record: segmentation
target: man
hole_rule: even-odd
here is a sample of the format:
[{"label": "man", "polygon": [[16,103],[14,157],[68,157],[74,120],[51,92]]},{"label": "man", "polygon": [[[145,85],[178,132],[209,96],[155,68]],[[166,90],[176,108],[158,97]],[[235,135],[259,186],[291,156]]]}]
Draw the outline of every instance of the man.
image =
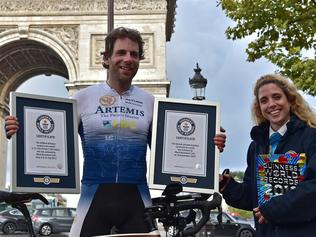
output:
[{"label": "man", "polygon": [[[120,233],[145,233],[149,231],[144,219],[144,207],[150,205],[151,201],[146,179],[146,156],[147,144],[150,144],[154,97],[138,87],[132,85],[132,81],[138,70],[140,60],[144,58],[143,41],[138,31],[121,27],[112,31],[106,38],[104,61],[104,65],[108,70],[108,77],[106,82],[88,87],[78,92],[74,97],[77,101],[78,109],[79,133],[81,137],[84,156],[84,163],[81,192],[81,196],[78,205],[76,218],[69,236],[93,236],[109,234],[114,226]],[[14,117],[8,116],[6,120],[7,135],[10,136],[18,130],[18,124]],[[225,147],[225,134],[219,134],[214,137],[214,142],[220,151]]]}]

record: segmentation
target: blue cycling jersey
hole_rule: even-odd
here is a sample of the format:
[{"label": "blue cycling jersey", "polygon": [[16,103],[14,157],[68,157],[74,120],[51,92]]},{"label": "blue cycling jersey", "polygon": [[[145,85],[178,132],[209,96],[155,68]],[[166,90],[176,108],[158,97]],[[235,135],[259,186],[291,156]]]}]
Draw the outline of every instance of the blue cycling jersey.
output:
[{"label": "blue cycling jersey", "polygon": [[78,103],[78,110],[79,132],[82,142],[84,159],[82,184],[88,184],[115,183],[123,183],[146,184],[146,158],[147,144],[149,144],[153,109],[154,97],[150,94],[135,86],[131,86],[124,94],[120,95],[113,89],[104,83],[88,87],[78,92],[74,97]]}]

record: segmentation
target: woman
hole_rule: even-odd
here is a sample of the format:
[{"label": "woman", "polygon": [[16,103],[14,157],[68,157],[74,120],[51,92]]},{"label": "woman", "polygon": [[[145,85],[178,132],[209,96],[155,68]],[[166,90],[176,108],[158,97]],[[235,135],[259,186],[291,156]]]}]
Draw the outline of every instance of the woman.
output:
[{"label": "woman", "polygon": [[[233,207],[249,210],[253,210],[256,221],[256,228],[257,236],[262,237],[293,237],[306,237],[315,236],[316,230],[316,191],[316,115],[304,100],[293,84],[283,77],[279,75],[265,75],[257,80],[254,90],[255,97],[252,108],[253,118],[257,125],[252,128],[251,133],[252,142],[249,147],[247,157],[247,166],[244,177],[243,183],[239,183],[227,174],[222,177],[223,179],[220,184],[220,189],[226,202]],[[261,154],[290,154],[294,156],[298,154],[306,157],[306,168],[303,175],[296,187],[285,192],[281,195],[275,196],[258,205],[258,190],[262,190],[258,186],[258,174],[256,161]],[[278,131],[282,136],[276,147],[274,152],[271,151],[271,146],[269,146],[269,136]],[[291,180],[287,178],[288,173],[281,171],[281,180]],[[292,166],[283,166],[287,168]]]}]

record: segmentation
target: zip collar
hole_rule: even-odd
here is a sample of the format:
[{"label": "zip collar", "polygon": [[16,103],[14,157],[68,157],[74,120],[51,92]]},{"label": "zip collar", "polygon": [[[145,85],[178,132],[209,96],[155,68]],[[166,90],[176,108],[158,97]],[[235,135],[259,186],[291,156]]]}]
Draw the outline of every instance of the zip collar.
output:
[{"label": "zip collar", "polygon": [[134,85],[131,85],[128,90],[127,90],[120,95],[116,90],[109,85],[107,79],[104,84],[104,85],[107,90],[111,90],[116,94],[120,96],[124,96],[127,95],[127,96],[131,94],[132,93],[134,89]]}]

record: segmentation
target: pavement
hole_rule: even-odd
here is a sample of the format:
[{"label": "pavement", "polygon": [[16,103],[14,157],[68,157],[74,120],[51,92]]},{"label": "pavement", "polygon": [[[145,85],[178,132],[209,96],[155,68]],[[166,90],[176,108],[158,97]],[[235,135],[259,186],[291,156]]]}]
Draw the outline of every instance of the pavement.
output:
[{"label": "pavement", "polygon": [[[0,233],[0,237],[29,237],[29,234],[28,234],[24,232],[17,232],[11,235],[6,235],[2,233]],[[53,234],[49,236],[51,237],[68,237],[69,235],[69,233],[61,233],[59,234]],[[162,237],[166,237],[165,232],[160,232],[161,236]],[[37,236],[41,237],[40,235]]]},{"label": "pavement", "polygon": [[[10,235],[6,235],[2,233],[0,233],[0,236],[3,237],[1,236],[6,237],[27,237],[31,236],[27,233],[23,232],[17,232],[15,233]],[[51,237],[66,237],[70,236],[68,234],[70,233],[62,233],[58,234],[53,234],[49,236]]]}]

